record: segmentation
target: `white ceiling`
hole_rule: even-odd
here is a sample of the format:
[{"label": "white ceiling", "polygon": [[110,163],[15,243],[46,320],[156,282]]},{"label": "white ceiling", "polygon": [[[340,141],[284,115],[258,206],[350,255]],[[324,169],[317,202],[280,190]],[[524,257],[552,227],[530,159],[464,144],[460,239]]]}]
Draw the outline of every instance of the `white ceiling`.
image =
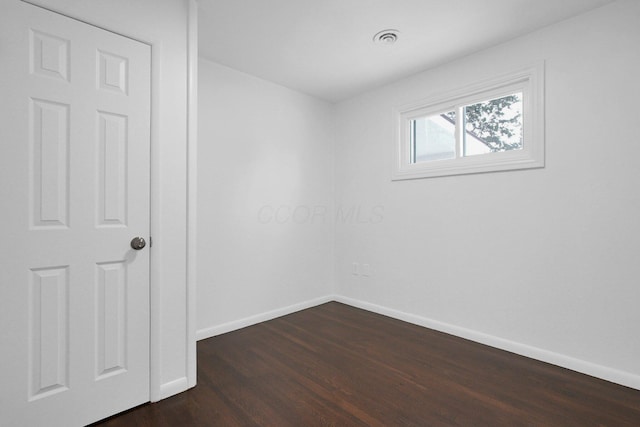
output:
[{"label": "white ceiling", "polygon": [[[201,57],[323,99],[335,102],[375,87],[441,64],[614,1],[610,0],[199,0],[199,47]],[[398,42],[391,46],[373,44],[374,33],[385,29],[398,29],[400,33]]]}]

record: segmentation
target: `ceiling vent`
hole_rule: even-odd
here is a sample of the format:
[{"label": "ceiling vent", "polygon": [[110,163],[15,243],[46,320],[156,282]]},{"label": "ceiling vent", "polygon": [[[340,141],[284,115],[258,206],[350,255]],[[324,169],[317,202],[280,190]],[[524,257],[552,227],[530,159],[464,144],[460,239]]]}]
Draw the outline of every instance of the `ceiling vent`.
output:
[{"label": "ceiling vent", "polygon": [[392,45],[397,41],[399,32],[400,31],[392,29],[389,29],[378,32],[373,38],[373,41],[378,44],[387,45]]}]

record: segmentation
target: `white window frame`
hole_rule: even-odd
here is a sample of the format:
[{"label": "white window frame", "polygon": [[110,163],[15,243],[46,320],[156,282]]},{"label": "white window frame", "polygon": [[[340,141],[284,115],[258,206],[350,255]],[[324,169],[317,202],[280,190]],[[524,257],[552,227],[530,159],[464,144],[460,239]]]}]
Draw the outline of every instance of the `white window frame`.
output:
[{"label": "white window frame", "polygon": [[[544,63],[541,62],[533,66],[493,79],[473,84],[461,89],[452,91],[420,101],[394,108],[394,114],[397,124],[397,129],[394,145],[392,180],[400,180],[523,169],[544,167]],[[523,92],[523,149],[466,156],[461,155],[462,132],[459,114],[460,107],[510,95],[517,92]],[[456,111],[456,158],[411,163],[411,122],[416,119],[444,113],[449,111]]]}]

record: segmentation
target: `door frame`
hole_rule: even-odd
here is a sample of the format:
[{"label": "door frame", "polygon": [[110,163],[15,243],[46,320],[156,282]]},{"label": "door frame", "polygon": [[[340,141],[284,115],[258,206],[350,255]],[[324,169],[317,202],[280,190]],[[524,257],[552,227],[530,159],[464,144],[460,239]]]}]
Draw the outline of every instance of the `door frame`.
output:
[{"label": "door frame", "polygon": [[[186,250],[185,256],[186,264],[186,301],[185,314],[186,336],[185,349],[186,359],[185,376],[163,384],[162,365],[162,298],[159,266],[162,260],[159,252],[150,246],[150,270],[149,281],[150,291],[149,401],[154,402],[172,396],[196,385],[196,371],[197,367],[196,350],[196,312],[197,214],[197,170],[198,58],[198,9],[197,0],[184,0],[188,9],[187,36],[187,107],[187,130],[186,151],[187,155],[186,202],[187,219],[185,240]],[[160,94],[162,65],[161,60],[161,42],[147,39],[91,22],[37,2],[37,0],[19,0],[29,4],[145,44],[151,47],[151,86],[150,195],[150,237],[157,237],[163,235],[158,223],[161,207],[159,203],[160,189],[159,172],[161,168],[159,152],[160,140]]]},{"label": "door frame", "polygon": [[187,294],[187,373],[188,388],[195,387],[197,380],[197,321],[196,310],[197,302],[196,298],[197,272],[197,153],[198,131],[198,69],[199,65],[198,48],[198,5],[197,0],[188,0],[188,74],[187,79],[188,89],[187,98],[188,102],[187,111],[187,211],[187,250],[186,257],[187,276],[186,280]]}]

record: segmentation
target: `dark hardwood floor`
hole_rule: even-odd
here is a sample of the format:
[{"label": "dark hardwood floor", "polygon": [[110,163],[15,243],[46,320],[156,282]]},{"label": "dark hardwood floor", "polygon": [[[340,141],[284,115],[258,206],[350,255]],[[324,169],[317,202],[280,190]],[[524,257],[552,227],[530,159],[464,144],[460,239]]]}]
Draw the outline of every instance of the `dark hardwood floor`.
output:
[{"label": "dark hardwood floor", "polygon": [[337,303],[330,303],[203,341],[198,342],[198,387],[156,404],[147,404],[97,424],[103,426],[495,426],[640,426],[640,391],[635,390],[472,342]]}]

